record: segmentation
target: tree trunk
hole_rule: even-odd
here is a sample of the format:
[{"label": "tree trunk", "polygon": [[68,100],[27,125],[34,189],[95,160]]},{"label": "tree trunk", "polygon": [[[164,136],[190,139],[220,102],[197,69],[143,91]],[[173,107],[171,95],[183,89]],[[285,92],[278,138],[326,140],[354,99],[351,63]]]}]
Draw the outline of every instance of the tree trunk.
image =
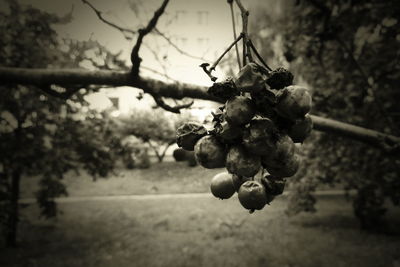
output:
[{"label": "tree trunk", "polygon": [[17,243],[17,233],[19,217],[19,209],[18,204],[20,189],[20,181],[21,173],[18,168],[12,172],[12,176],[11,185],[11,192],[10,203],[6,232],[6,247],[16,247]]},{"label": "tree trunk", "polygon": [[19,217],[19,208],[18,204],[20,193],[20,180],[22,171],[21,168],[20,158],[18,157],[21,147],[21,130],[22,120],[21,115],[18,110],[16,115],[17,121],[17,127],[14,134],[15,138],[15,147],[14,149],[17,155],[14,159],[14,164],[11,165],[11,171],[10,196],[10,203],[9,207],[7,220],[6,225],[5,242],[7,247],[17,247],[17,237]]}]

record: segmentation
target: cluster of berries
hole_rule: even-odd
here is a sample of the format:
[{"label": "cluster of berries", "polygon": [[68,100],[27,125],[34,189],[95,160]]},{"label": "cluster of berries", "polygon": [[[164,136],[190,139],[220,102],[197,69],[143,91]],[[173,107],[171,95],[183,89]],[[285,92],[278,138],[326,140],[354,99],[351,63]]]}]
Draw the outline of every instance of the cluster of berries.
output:
[{"label": "cluster of berries", "polygon": [[242,68],[236,78],[229,78],[222,82],[216,82],[208,89],[208,93],[226,102],[213,113],[213,128],[209,131],[201,124],[188,122],[179,127],[177,131],[177,144],[185,150],[194,151],[196,159],[200,165],[206,168],[217,168],[226,167],[227,171],[216,175],[211,182],[211,191],[214,196],[221,199],[229,198],[238,191],[238,198],[243,207],[252,211],[261,209],[278,195],[283,193],[287,177],[293,176],[299,168],[299,158],[296,154],[296,143],[302,143],[311,132],[313,126],[311,118],[307,113],[311,110],[311,97],[307,89],[300,86],[293,85],[293,75],[285,69],[281,68],[270,71],[255,63],[249,63]]}]

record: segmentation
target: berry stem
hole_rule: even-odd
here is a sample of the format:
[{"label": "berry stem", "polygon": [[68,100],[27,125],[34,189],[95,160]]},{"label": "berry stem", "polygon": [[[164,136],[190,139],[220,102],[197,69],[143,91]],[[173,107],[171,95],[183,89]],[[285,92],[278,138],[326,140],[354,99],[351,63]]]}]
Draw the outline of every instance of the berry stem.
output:
[{"label": "berry stem", "polygon": [[256,56],[265,67],[270,71],[272,71],[272,70],[267,64],[258,52],[257,50],[253,44],[251,40],[252,39],[248,39],[248,43],[251,49],[252,49]]},{"label": "berry stem", "polygon": [[[233,4],[233,0],[228,1],[228,2],[230,6],[232,22],[233,31],[233,35],[235,40],[237,39],[236,26],[234,12]],[[239,69],[240,70],[242,68],[240,58],[237,42],[235,45],[235,49],[238,63]]]}]

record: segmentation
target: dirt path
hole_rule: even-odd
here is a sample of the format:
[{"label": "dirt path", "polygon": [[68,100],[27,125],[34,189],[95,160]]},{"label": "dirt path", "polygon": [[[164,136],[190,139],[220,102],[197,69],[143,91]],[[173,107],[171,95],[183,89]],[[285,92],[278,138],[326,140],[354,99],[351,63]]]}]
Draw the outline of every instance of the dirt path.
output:
[{"label": "dirt path", "polygon": [[[87,196],[79,196],[61,197],[56,199],[58,203],[82,202],[91,201],[98,201],[121,200],[138,200],[161,199],[174,199],[197,198],[212,198],[213,196],[209,193],[178,193],[174,194],[157,194],[135,195],[119,195]],[[324,191],[318,191],[313,194],[320,196],[328,196],[343,195],[345,191],[341,190],[328,190]],[[36,202],[36,198],[24,198],[19,201],[22,204],[27,204]],[[284,192],[282,196],[287,196],[289,192]],[[233,196],[237,198],[237,195]]]}]

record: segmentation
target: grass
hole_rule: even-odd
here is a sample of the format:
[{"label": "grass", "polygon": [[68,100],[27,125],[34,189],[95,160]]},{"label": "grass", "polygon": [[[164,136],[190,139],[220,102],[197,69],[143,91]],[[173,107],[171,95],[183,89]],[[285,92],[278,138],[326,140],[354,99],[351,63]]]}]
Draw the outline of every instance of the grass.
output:
[{"label": "grass", "polygon": [[[134,169],[130,170],[124,169],[117,169],[115,175],[111,175],[106,178],[99,178],[94,182],[92,177],[83,171],[78,177],[74,172],[68,173],[62,181],[66,185],[70,196],[116,195],[145,194],[180,193],[192,193],[209,192],[209,183],[214,175],[225,169],[206,169],[199,166],[188,168],[186,162],[164,162],[162,163],[155,163],[148,169]],[[37,184],[39,177],[26,177],[26,179],[22,179],[21,194],[21,198],[33,197],[33,193],[37,190]]]},{"label": "grass", "polygon": [[[141,266],[276,266],[282,267],[307,266],[361,266],[365,267],[400,266],[400,237],[366,233],[359,230],[358,223],[352,213],[351,205],[341,197],[320,196],[317,205],[318,213],[289,217],[285,216],[286,198],[278,198],[263,210],[251,215],[241,207],[236,197],[222,201],[204,196],[183,198],[125,199],[103,200],[80,202],[58,203],[62,214],[55,220],[40,219],[37,205],[31,204],[21,210],[20,245],[17,249],[0,249],[0,266],[20,267],[29,266],[100,266],[108,267]],[[209,192],[209,183],[212,177],[223,169],[209,170],[199,167],[187,168],[185,163],[166,162],[161,164],[155,163],[151,169],[118,170],[116,175],[93,182],[91,177],[83,172],[80,176],[70,173],[62,180],[67,186],[70,196],[120,195],[200,192]],[[22,197],[32,197],[39,177],[24,178],[21,188]],[[392,210],[388,215],[400,224],[400,210]]]},{"label": "grass", "polygon": [[0,266],[50,266],[55,267],[70,266],[202,266],[359,266],[367,267],[396,266],[400,263],[400,238],[396,236],[374,235],[359,231],[357,221],[353,218],[350,206],[341,199],[330,197],[322,197],[318,203],[319,213],[288,217],[284,214],[285,198],[279,198],[263,210],[250,214],[241,207],[236,197],[222,201],[211,197],[132,200],[92,201],[76,203],[61,203],[60,207],[63,212],[56,220],[48,221],[38,218],[38,211],[35,204],[23,209],[20,233],[20,248],[0,251]]},{"label": "grass", "polygon": [[[214,175],[226,169],[208,169],[198,166],[191,168],[187,166],[186,162],[179,162],[167,161],[162,163],[154,162],[150,169],[134,169],[130,170],[124,169],[117,169],[115,173],[106,178],[99,178],[94,182],[92,177],[83,171],[78,175],[73,172],[67,173],[62,181],[66,185],[70,196],[89,196],[122,195],[162,194],[167,193],[198,193],[209,192],[209,185],[211,180]],[[21,198],[29,198],[34,197],[34,193],[38,188],[38,181],[41,177],[23,177],[21,184]],[[333,189],[326,186],[319,189]]]}]

